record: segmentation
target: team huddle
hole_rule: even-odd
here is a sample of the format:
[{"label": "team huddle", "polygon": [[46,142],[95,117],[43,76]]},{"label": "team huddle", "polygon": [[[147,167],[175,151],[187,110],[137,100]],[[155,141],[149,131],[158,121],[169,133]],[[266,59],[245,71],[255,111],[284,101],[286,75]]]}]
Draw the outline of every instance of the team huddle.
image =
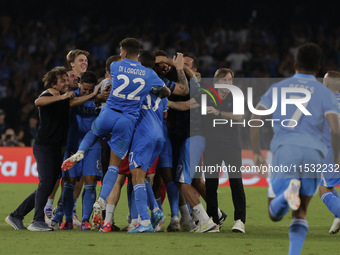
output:
[{"label": "team huddle", "polygon": [[[207,181],[207,188],[203,177],[193,170],[204,161],[218,164],[227,159],[223,155],[214,162],[216,155],[208,155],[211,138],[204,135],[204,128],[200,122],[200,117],[194,118],[195,109],[200,109],[200,76],[195,67],[195,58],[188,54],[177,53],[172,59],[167,58],[167,53],[159,50],[153,52],[141,50],[137,39],[127,38],[120,42],[120,54],[107,58],[105,78],[99,82],[95,73],[87,70],[87,51],[73,50],[74,57],[69,60],[69,68],[55,67],[44,76],[43,81],[46,89],[34,103],[39,107],[40,117],[39,129],[33,149],[37,164],[40,182],[37,190],[24,200],[20,206],[5,219],[14,229],[26,229],[21,220],[34,208],[34,219],[27,229],[32,231],[71,230],[76,225],[82,230],[90,230],[96,227],[102,232],[120,231],[114,221],[114,212],[118,202],[122,186],[127,182],[129,225],[123,229],[129,233],[139,233],[160,231],[165,219],[163,212],[161,194],[165,189],[169,202],[172,217],[166,231],[219,232],[227,215],[218,207],[217,196],[218,175]],[[331,70],[326,74],[323,85],[315,79],[319,67],[321,52],[316,44],[308,43],[299,47],[295,76],[271,86],[262,97],[256,109],[260,111],[270,109],[273,104],[273,91],[297,84],[313,89],[309,102],[302,105],[311,112],[311,116],[301,115],[301,107],[290,104],[283,117],[280,106],[273,114],[272,119],[283,119],[291,116],[298,124],[294,128],[275,125],[271,148],[273,155],[273,165],[296,165],[330,163],[340,163],[340,130],[339,126],[340,84],[340,73]],[[333,175],[314,173],[280,173],[270,176],[268,192],[270,218],[275,221],[281,220],[290,208],[294,213],[289,232],[289,254],[297,254],[301,252],[308,229],[308,224],[305,218],[309,202],[317,189],[326,205],[335,216],[330,233],[337,233],[340,229],[340,200],[334,188],[340,183],[339,173]],[[245,198],[240,171],[233,182],[233,201],[235,208],[233,232],[245,233]],[[256,165],[266,165],[260,146],[260,127],[250,127],[250,136]],[[240,120],[242,116],[232,114],[232,109],[216,109],[211,102],[207,108],[208,115]],[[215,73],[215,83],[232,82],[233,73],[230,69],[222,68]],[[228,150],[230,163],[237,158],[238,169],[241,162],[240,149]],[[57,209],[52,213],[54,196],[59,184],[62,190]],[[82,219],[78,220],[75,208],[82,189]],[[219,94],[232,105],[233,101],[229,90],[219,89]],[[301,98],[301,90],[288,95],[292,98]],[[98,180],[102,181],[100,193],[97,199],[96,188]],[[252,119],[264,119],[265,116],[253,114]],[[235,137],[235,129],[229,129],[229,136]],[[206,201],[208,210],[203,207],[200,196]],[[73,82],[71,72],[80,79]]]}]

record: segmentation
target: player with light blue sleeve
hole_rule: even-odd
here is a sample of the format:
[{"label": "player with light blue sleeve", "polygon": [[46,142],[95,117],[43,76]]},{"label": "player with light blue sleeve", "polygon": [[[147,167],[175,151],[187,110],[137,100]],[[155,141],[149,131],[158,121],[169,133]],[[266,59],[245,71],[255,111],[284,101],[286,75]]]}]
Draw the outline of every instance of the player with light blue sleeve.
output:
[{"label": "player with light blue sleeve", "polygon": [[126,38],[120,42],[120,54],[123,60],[118,62],[113,62],[110,69],[113,83],[111,91],[105,105],[96,119],[93,123],[91,131],[87,133],[82,141],[76,154],[75,154],[63,162],[62,169],[67,170],[71,168],[75,162],[82,160],[84,154],[96,140],[99,137],[103,137],[112,132],[111,138],[108,142],[111,149],[110,163],[107,172],[104,177],[101,192],[98,200],[94,205],[95,214],[101,213],[105,206],[105,202],[107,197],[110,193],[116,181],[120,164],[126,155],[130,145],[136,122],[138,118],[142,103],[153,87],[162,87],[167,90],[163,82],[154,71],[141,65],[138,61],[138,55],[140,51],[140,45],[137,39],[133,38]]},{"label": "player with light blue sleeve", "polygon": [[[143,103],[139,118],[137,122],[130,149],[129,156],[129,166],[132,177],[133,190],[135,197],[136,208],[141,220],[140,224],[134,229],[128,231],[129,233],[152,232],[157,228],[159,229],[165,218],[157,203],[151,186],[145,178],[146,173],[155,161],[162,149],[165,141],[162,124],[163,122],[163,113],[166,108],[166,98],[162,98],[162,93],[159,94],[158,91],[152,91],[146,98]],[[155,59],[155,55],[148,51],[144,51],[139,55],[139,59],[142,64],[150,68],[154,67]],[[148,204],[151,211],[151,222],[150,220]],[[168,89],[168,96],[170,93],[170,89]]]},{"label": "player with light blue sleeve", "polygon": [[[322,166],[321,181],[319,188],[320,196],[322,200],[330,211],[334,214],[334,218],[333,223],[329,231],[330,234],[334,234],[340,232],[340,203],[339,196],[335,188],[340,184],[340,169],[338,169],[338,165],[334,164],[333,159],[333,151],[331,143],[331,138],[330,129],[328,123],[325,123],[323,134],[323,139],[328,149],[328,151]],[[328,71],[325,75],[323,80],[323,84],[335,94],[338,104],[338,108],[340,113],[340,72],[334,71]]]},{"label": "player with light blue sleeve", "polygon": [[[62,193],[62,200],[66,222],[62,224],[61,229],[72,229],[72,224],[74,201],[74,192],[76,181],[80,179],[83,175],[85,185],[84,185],[82,210],[83,212],[82,224],[80,225],[81,230],[90,230],[92,226],[89,222],[90,215],[92,214],[93,207],[96,197],[96,187],[97,181],[102,177],[101,162],[101,148],[98,140],[96,141],[84,155],[84,160],[75,164],[73,168],[68,171],[63,171],[63,177],[65,181]],[[72,108],[71,107],[69,130],[68,128],[67,140],[64,157],[67,158],[76,152],[80,143],[87,132],[91,130],[92,123],[98,115],[97,109],[93,99]],[[74,91],[77,97],[83,96],[92,93],[97,82],[97,77],[95,73],[91,71],[87,71],[80,77],[80,88]]]},{"label": "player with light blue sleeve", "polygon": [[[318,165],[322,164],[328,150],[322,140],[322,133],[326,120],[331,128],[333,149],[337,157],[333,157],[336,163],[340,162],[340,131],[338,117],[338,108],[336,99],[333,93],[314,78],[320,69],[320,63],[322,52],[321,48],[313,43],[305,43],[299,47],[295,66],[296,74],[292,77],[272,85],[259,102],[256,109],[264,111],[270,109],[273,105],[277,107],[272,114],[274,135],[270,145],[273,156],[272,167],[278,167],[285,170],[271,172],[268,188],[269,216],[274,221],[280,221],[291,207],[293,218],[289,230],[289,254],[300,254],[308,231],[308,223],[306,219],[307,207],[320,182],[320,173],[314,170]],[[251,140],[254,156],[254,164],[260,167],[266,164],[260,149],[260,127],[250,127]],[[262,119],[266,117],[258,112],[252,115],[252,119]],[[274,99],[277,93],[277,100]]]}]

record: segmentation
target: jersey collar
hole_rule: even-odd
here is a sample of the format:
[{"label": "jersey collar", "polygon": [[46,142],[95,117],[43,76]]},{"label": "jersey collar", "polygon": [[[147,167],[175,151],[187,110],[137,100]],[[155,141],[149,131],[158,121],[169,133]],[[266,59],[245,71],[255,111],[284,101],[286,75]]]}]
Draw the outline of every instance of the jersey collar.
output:
[{"label": "jersey collar", "polygon": [[141,63],[137,61],[132,60],[127,58],[126,58],[122,61],[128,62],[126,63],[137,65],[141,65]]},{"label": "jersey collar", "polygon": [[293,78],[304,78],[316,80],[315,76],[314,75],[306,74],[304,74],[298,73],[294,75]]}]

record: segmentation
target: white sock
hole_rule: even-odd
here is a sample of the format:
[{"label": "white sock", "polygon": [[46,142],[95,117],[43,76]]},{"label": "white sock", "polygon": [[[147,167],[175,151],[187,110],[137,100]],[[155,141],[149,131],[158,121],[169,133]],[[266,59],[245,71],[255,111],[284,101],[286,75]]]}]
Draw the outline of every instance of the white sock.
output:
[{"label": "white sock", "polygon": [[192,210],[193,216],[201,222],[205,222],[209,220],[209,217],[206,212],[202,204],[200,203],[198,204],[192,208]]},{"label": "white sock", "polygon": [[218,217],[221,218],[222,217],[222,213],[220,209],[218,207]]},{"label": "white sock", "polygon": [[73,211],[76,211],[77,204],[78,200],[78,198],[75,198],[74,200],[74,204]]},{"label": "white sock", "polygon": [[186,204],[184,205],[183,205],[179,207],[181,213],[182,219],[183,217],[183,222],[186,222],[187,223],[192,221],[192,217],[191,216],[188,208]]},{"label": "white sock", "polygon": [[147,227],[150,223],[151,225],[151,221],[149,219],[147,220],[142,220],[141,223],[144,227]]},{"label": "white sock", "polygon": [[138,219],[132,219],[130,224],[134,226],[136,226],[138,223]]},{"label": "white sock", "polygon": [[115,205],[111,204],[106,204],[106,211],[105,220],[104,224],[106,225],[108,223],[112,224],[114,219],[114,215]]},{"label": "white sock", "polygon": [[171,217],[171,223],[173,223],[177,221],[179,221],[179,220],[178,216],[175,216]]},{"label": "white sock", "polygon": [[53,206],[54,199],[48,199],[45,207],[48,208],[52,208]]}]

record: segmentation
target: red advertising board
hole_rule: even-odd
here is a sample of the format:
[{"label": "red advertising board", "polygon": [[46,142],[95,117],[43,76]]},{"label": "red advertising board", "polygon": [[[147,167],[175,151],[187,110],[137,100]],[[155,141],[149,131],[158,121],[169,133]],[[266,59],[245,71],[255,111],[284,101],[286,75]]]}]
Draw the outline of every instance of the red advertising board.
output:
[{"label": "red advertising board", "polygon": [[[0,147],[0,183],[38,183],[38,175],[36,162],[34,157],[32,147]],[[261,178],[259,175],[243,171],[243,182],[245,186],[267,186],[267,181],[265,178]],[[253,165],[252,154],[252,150],[242,150],[242,163],[245,168]],[[228,176],[227,172],[222,172],[220,178],[220,185],[229,185]],[[272,155],[270,151],[263,151],[263,154],[267,160],[269,164],[271,163]]]},{"label": "red advertising board", "polygon": [[36,162],[33,153],[32,147],[0,147],[0,183],[38,183],[38,175]]}]

